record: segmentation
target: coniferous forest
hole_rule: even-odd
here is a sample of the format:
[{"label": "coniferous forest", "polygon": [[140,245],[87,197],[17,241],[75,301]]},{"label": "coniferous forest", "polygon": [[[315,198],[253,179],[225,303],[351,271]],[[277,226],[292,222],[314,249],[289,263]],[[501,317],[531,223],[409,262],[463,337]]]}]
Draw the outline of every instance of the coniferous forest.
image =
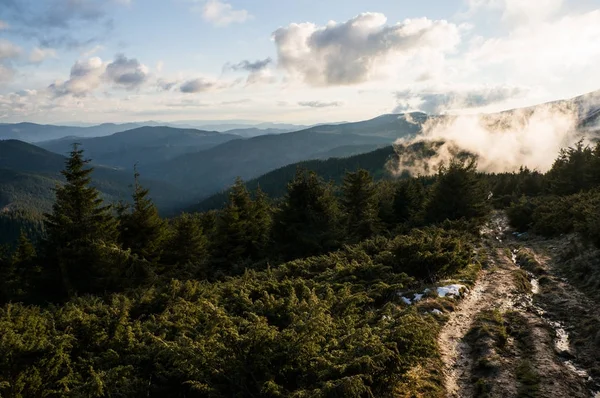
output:
[{"label": "coniferous forest", "polygon": [[[481,228],[493,210],[505,210],[515,230],[549,236],[576,232],[589,244],[600,246],[600,145],[591,148],[581,143],[560,152],[551,170],[544,174],[523,168],[517,173],[481,174],[473,157],[454,159],[432,176],[376,179],[364,169],[347,172],[341,183],[328,182],[310,170],[298,169],[281,197],[270,197],[259,188],[250,191],[240,178],[228,193],[227,205],[218,210],[162,218],[135,170],[131,202],[106,203],[93,185],[94,172],[82,150],[75,146],[62,171],[66,184],[56,187],[54,207],[40,221],[13,232],[16,244],[3,248],[0,257],[0,397],[341,397],[444,396],[437,334],[456,304],[453,297],[438,297],[434,288],[460,282],[461,289],[469,289],[486,260],[486,252],[477,248]],[[408,306],[406,297],[425,290],[428,300],[415,300]]]}]

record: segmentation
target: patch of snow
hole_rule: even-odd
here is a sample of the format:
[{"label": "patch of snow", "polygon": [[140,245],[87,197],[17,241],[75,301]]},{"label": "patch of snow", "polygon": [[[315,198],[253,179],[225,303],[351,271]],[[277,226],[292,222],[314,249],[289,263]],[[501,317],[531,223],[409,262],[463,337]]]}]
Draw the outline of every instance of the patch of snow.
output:
[{"label": "patch of snow", "polygon": [[531,288],[532,294],[538,294],[540,290],[539,282],[536,278],[532,278],[531,281],[532,290]]},{"label": "patch of snow", "polygon": [[451,296],[460,297],[461,295],[461,289],[465,289],[468,293],[468,290],[465,285],[455,284],[439,287],[437,289],[437,293],[439,297],[444,297]]},{"label": "patch of snow", "polygon": [[383,315],[382,318],[382,320],[387,321],[391,321],[392,319],[392,317],[388,315]]},{"label": "patch of snow", "polygon": [[434,309],[430,312],[433,314],[437,315],[441,315],[443,314],[442,311],[441,311],[438,309]]},{"label": "patch of snow", "polygon": [[423,298],[424,294],[415,293],[414,296],[413,301],[416,302],[420,301]]},{"label": "patch of snow", "polygon": [[567,368],[580,377],[587,379],[589,378],[589,377],[588,373],[584,370],[578,368],[570,361],[568,360],[564,362],[564,363]]},{"label": "patch of snow", "polygon": [[412,302],[409,298],[402,296],[401,298],[405,304],[410,305],[412,304]]}]

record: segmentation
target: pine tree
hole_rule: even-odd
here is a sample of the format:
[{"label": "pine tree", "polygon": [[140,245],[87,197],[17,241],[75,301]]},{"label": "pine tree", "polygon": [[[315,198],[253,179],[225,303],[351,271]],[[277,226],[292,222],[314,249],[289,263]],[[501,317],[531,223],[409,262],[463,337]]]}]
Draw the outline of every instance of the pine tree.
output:
[{"label": "pine tree", "polygon": [[275,215],[273,230],[273,240],[285,259],[292,259],[320,254],[334,250],[340,246],[341,236],[340,220],[341,214],[338,204],[330,185],[326,184],[313,172],[307,172],[299,169],[294,180],[288,184],[286,196],[279,210]]},{"label": "pine tree", "polygon": [[[184,213],[173,220],[172,226],[172,230],[169,237],[166,241],[166,246],[164,251],[163,262],[171,266],[178,265],[177,269],[181,271],[181,266],[201,266],[207,261],[208,255],[208,241],[202,229],[201,222],[197,216]],[[188,274],[196,273],[197,269],[192,270],[188,269]],[[180,274],[177,278],[181,278]]]},{"label": "pine tree", "polygon": [[476,172],[476,162],[472,158],[465,162],[454,158],[447,167],[442,167],[438,174],[437,180],[432,188],[430,196],[427,202],[425,211],[426,215],[426,221],[434,223],[448,220],[452,221],[464,218],[467,219],[478,218],[485,215],[489,209],[487,199],[488,194]]},{"label": "pine tree", "polygon": [[370,174],[365,170],[361,169],[353,173],[350,172],[345,175],[342,186],[342,196],[341,201],[345,214],[347,234],[353,241],[360,241],[368,238],[374,235],[379,231],[381,222],[378,217],[378,206],[376,194],[376,187]]},{"label": "pine tree", "polygon": [[418,222],[417,218],[419,217],[420,213],[423,208],[426,197],[425,189],[422,183],[416,178],[411,178],[400,181],[397,186],[394,197],[394,204],[393,204],[396,223],[410,223],[414,224]]},{"label": "pine tree", "polygon": [[216,262],[230,266],[258,260],[264,256],[268,242],[271,223],[271,211],[266,197],[259,188],[256,195],[256,200],[253,200],[244,183],[241,179],[237,179],[229,194],[229,202],[220,214],[216,226],[215,249],[215,258]]},{"label": "pine tree", "polygon": [[117,232],[116,221],[112,215],[110,206],[104,206],[98,190],[90,185],[93,168],[85,166],[90,162],[83,159],[83,152],[76,143],[66,162],[65,170],[61,172],[66,180],[65,184],[56,188],[56,200],[50,214],[45,214],[45,225],[47,236],[45,247],[48,262],[58,269],[50,272],[49,278],[58,277],[63,288],[63,292],[70,296],[77,292],[90,292],[101,288],[103,284],[101,280],[103,272],[101,264],[102,247],[116,243]]},{"label": "pine tree", "polygon": [[122,205],[119,209],[119,223],[120,241],[124,248],[131,249],[132,253],[151,261],[157,261],[160,257],[160,252],[167,232],[165,223],[161,218],[155,205],[148,196],[149,190],[142,187],[139,181],[139,174],[135,167],[134,178],[134,187],[132,212],[128,212],[126,206]]}]

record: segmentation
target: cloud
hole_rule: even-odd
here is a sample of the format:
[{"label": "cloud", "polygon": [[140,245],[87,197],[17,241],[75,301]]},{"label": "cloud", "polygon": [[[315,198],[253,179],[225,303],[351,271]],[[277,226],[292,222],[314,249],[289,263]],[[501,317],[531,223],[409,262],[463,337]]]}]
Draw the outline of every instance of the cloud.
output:
[{"label": "cloud", "polygon": [[218,27],[224,27],[234,23],[240,23],[244,22],[252,17],[248,11],[241,9],[234,9],[231,4],[217,0],[208,0],[204,5],[202,9],[202,17],[207,21]]},{"label": "cloud", "polygon": [[347,85],[362,83],[373,78],[380,67],[397,58],[414,58],[421,52],[435,52],[446,53],[454,51],[461,40],[461,27],[443,20],[435,21],[426,18],[409,19],[394,25],[386,25],[387,19],[382,13],[363,13],[344,23],[329,22],[326,26],[318,26],[312,23],[295,23],[277,30],[272,35],[277,49],[279,66],[291,74],[314,86]]},{"label": "cloud", "polygon": [[54,49],[48,48],[43,48],[35,47],[31,52],[29,56],[29,60],[30,62],[38,64],[49,58],[55,58],[57,57],[56,52]]},{"label": "cloud", "polygon": [[196,93],[205,92],[216,88],[217,83],[201,78],[189,80],[183,83],[180,87],[180,91],[183,93]]},{"label": "cloud", "polygon": [[[45,1],[33,0],[0,0],[0,17],[7,20],[11,21],[11,30],[26,39],[37,39],[40,47],[64,47],[73,49],[88,45],[106,36],[113,29],[113,21],[109,14],[110,6],[119,4],[123,6],[126,2],[119,0],[49,0]],[[95,32],[86,37],[80,32],[91,32]]]},{"label": "cloud", "polygon": [[534,1],[512,0],[468,0],[471,15],[472,14],[484,10],[493,10],[501,12],[503,21],[514,23],[532,23],[546,20],[555,15],[562,9],[564,0],[538,0]]},{"label": "cloud", "polygon": [[600,59],[600,24],[600,9],[585,13],[565,15],[560,18],[534,25],[526,25],[513,30],[506,37],[491,38],[475,42],[470,50],[465,56],[466,60],[481,69],[488,67],[495,68],[502,67],[523,79],[540,78],[548,81],[557,79],[561,76],[573,76],[583,68],[596,68]]},{"label": "cloud", "polygon": [[0,83],[11,81],[15,74],[15,70],[7,66],[0,64]]},{"label": "cloud", "polygon": [[572,145],[581,138],[576,129],[578,118],[577,108],[567,101],[542,105],[536,107],[489,115],[453,116],[431,119],[422,126],[422,133],[416,138],[410,141],[400,140],[397,144],[411,144],[417,142],[444,143],[436,146],[436,155],[428,159],[416,159],[407,153],[399,152],[399,167],[396,171],[401,172],[407,170],[414,174],[426,174],[435,173],[441,165],[447,164],[458,150],[465,150],[478,156],[478,169],[489,172],[505,172],[514,171],[524,166],[544,172],[551,167],[556,156],[560,149]]},{"label": "cloud", "polygon": [[4,21],[0,20],[0,30],[5,30],[9,29],[9,24]]},{"label": "cloud", "polygon": [[0,39],[0,61],[3,60],[12,59],[17,57],[20,55],[21,51],[20,47],[17,46],[5,39]]},{"label": "cloud", "polygon": [[72,95],[76,97],[84,97],[100,86],[102,81],[106,66],[99,57],[93,57],[87,60],[79,60],[71,67],[70,78],[66,81],[53,83],[48,88],[55,97],[59,97],[68,95]]},{"label": "cloud", "polygon": [[332,102],[310,101],[302,101],[297,104],[304,107],[319,108],[334,107],[338,107],[342,105],[344,103],[336,101]]},{"label": "cloud", "polygon": [[257,72],[261,71],[268,67],[272,63],[272,59],[270,57],[263,60],[259,60],[252,62],[248,60],[244,60],[236,64],[226,64],[223,69],[229,69],[234,71],[238,71]]},{"label": "cloud", "polygon": [[440,114],[446,111],[458,109],[478,108],[493,104],[505,102],[507,100],[522,96],[527,93],[527,89],[519,87],[503,86],[495,86],[491,87],[484,87],[461,90],[439,91],[425,91],[415,92],[411,90],[405,90],[396,92],[395,97],[398,104],[393,113],[401,113],[409,111],[421,111],[430,114]]},{"label": "cloud", "polygon": [[173,88],[178,84],[178,81],[174,80],[168,80],[160,78],[161,79],[158,79],[156,83],[158,88],[163,91],[169,91]]},{"label": "cloud", "polygon": [[133,58],[129,59],[122,54],[118,54],[113,62],[107,65],[105,75],[108,80],[117,85],[129,90],[136,89],[146,82],[148,75],[148,68],[142,64],[136,59]]},{"label": "cloud", "polygon": [[228,63],[224,65],[223,70],[240,71],[244,71],[249,72],[248,76],[246,80],[246,85],[275,83],[277,80],[273,74],[269,67],[273,61],[270,57],[263,60],[257,60],[253,62],[248,60],[244,60],[236,64]]}]

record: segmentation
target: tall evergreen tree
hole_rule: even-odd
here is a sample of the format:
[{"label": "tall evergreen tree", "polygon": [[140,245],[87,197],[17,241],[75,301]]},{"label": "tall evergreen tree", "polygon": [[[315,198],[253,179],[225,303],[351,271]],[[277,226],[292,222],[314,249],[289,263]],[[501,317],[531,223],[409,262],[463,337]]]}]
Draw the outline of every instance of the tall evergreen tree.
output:
[{"label": "tall evergreen tree", "polygon": [[285,259],[292,259],[325,253],[339,247],[342,235],[340,226],[341,216],[337,200],[332,191],[331,186],[325,183],[313,172],[307,172],[299,169],[294,180],[288,184],[287,193],[279,210],[275,215],[273,230],[273,240]]},{"label": "tall evergreen tree", "polygon": [[258,189],[256,200],[253,200],[242,179],[237,179],[229,194],[229,202],[221,212],[217,221],[214,252],[216,261],[229,266],[246,262],[258,260],[264,256],[268,242],[271,223],[271,214],[267,199],[263,192]]},{"label": "tall evergreen tree", "polygon": [[594,151],[581,140],[572,147],[561,150],[559,156],[555,161],[552,167],[548,172],[546,177],[549,184],[551,193],[559,195],[567,195],[577,193],[583,190],[587,190],[591,188],[593,182],[598,179],[594,172]]},{"label": "tall evergreen tree", "polygon": [[352,241],[360,241],[369,238],[378,232],[380,228],[380,221],[378,217],[378,207],[376,187],[370,174],[365,170],[361,169],[355,172],[348,172],[345,176],[342,185],[342,194],[341,201],[345,215],[347,235]]},{"label": "tall evergreen tree", "polygon": [[438,174],[437,180],[433,186],[428,200],[426,206],[426,221],[431,222],[441,222],[447,220],[453,220],[477,218],[485,215],[488,210],[487,198],[488,192],[485,190],[481,180],[477,174],[476,167],[476,163],[474,159],[469,159],[464,161],[454,158],[447,167],[442,167]]},{"label": "tall evergreen tree", "polygon": [[61,172],[66,180],[65,184],[56,188],[56,200],[50,214],[45,214],[45,225],[47,236],[45,243],[45,248],[49,263],[56,267],[56,272],[51,271],[49,277],[58,276],[63,292],[70,296],[77,292],[91,292],[102,288],[102,246],[116,243],[117,234],[116,221],[111,212],[111,206],[104,206],[98,190],[90,185],[93,168],[85,166],[90,162],[83,158],[83,152],[76,143],[66,162],[65,170]]},{"label": "tall evergreen tree", "polygon": [[152,201],[148,196],[149,190],[142,187],[139,181],[140,175],[135,167],[134,178],[134,182],[133,205],[130,213],[126,207],[121,207],[119,213],[119,225],[120,239],[124,248],[131,249],[132,253],[151,261],[159,259],[162,246],[167,232],[165,223],[161,218],[156,207]]},{"label": "tall evergreen tree", "polygon": [[420,215],[420,213],[424,206],[426,197],[426,192],[422,183],[416,178],[410,178],[398,182],[394,197],[394,205],[393,203],[395,219],[397,223],[418,223],[417,219]]},{"label": "tall evergreen tree", "polygon": [[[174,219],[171,228],[172,230],[169,237],[166,241],[166,246],[164,251],[163,262],[171,266],[180,266],[175,269],[181,272],[185,272],[181,266],[189,266],[196,269],[187,269],[188,274],[197,274],[197,267],[206,263],[208,256],[208,241],[203,231],[199,217],[194,215],[184,213]],[[180,274],[177,278],[181,278]]]}]

